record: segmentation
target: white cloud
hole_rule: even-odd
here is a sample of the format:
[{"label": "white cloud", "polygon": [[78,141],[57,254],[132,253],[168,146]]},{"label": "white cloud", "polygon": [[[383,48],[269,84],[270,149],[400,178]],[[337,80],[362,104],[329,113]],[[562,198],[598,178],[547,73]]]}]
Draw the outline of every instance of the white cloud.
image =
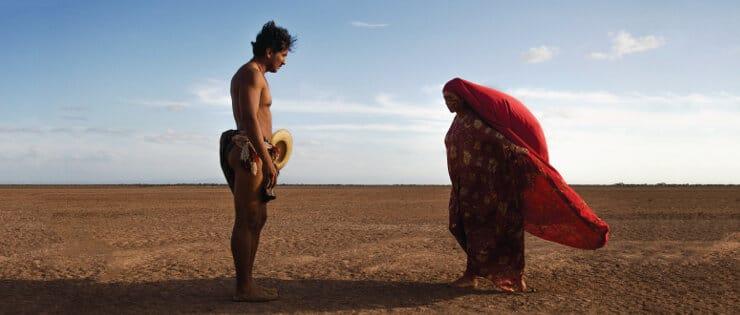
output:
[{"label": "white cloud", "polygon": [[196,96],[198,102],[208,105],[221,106],[231,106],[231,100],[230,93],[228,90],[229,82],[221,80],[209,79],[202,83],[197,85],[192,89],[192,93]]},{"label": "white cloud", "polygon": [[[0,161],[6,161],[11,163],[0,163],[0,183],[58,184],[81,183],[168,183],[208,181],[212,182],[222,180],[218,164],[218,136],[214,132],[205,135],[181,133],[169,130],[159,134],[151,134],[139,132],[113,137],[109,134],[98,134],[100,130],[93,128],[19,128],[1,127],[0,132]],[[5,135],[2,130],[14,132]]]},{"label": "white cloud", "polygon": [[[740,95],[726,92],[710,93],[636,93],[599,90],[561,90],[534,88],[515,88],[505,90],[522,100],[540,120],[546,134],[552,163],[570,183],[653,183],[658,182],[689,183],[736,183],[740,175],[740,151],[736,147],[740,140]],[[420,88],[428,101],[402,101],[387,93],[378,93],[374,100],[366,102],[346,102],[338,95],[315,96],[304,99],[275,99],[273,109],[276,128],[288,128],[295,138],[294,156],[281,178],[281,183],[340,183],[373,184],[414,183],[448,184],[443,138],[453,116],[448,112],[441,98],[441,83]],[[190,182],[223,182],[218,165],[218,130],[166,130],[159,132],[90,127],[29,127],[21,125],[0,125],[0,160],[10,163],[0,163],[0,183],[35,182],[83,183]],[[208,80],[191,90],[192,98],[181,103],[210,107],[212,112],[228,111],[228,84],[222,81]],[[165,101],[141,101],[156,106],[172,105]],[[223,115],[225,123],[231,119],[230,115]]]},{"label": "white cloud", "polygon": [[740,168],[735,161],[740,160],[740,151],[735,144],[740,143],[740,95],[723,92],[710,94],[690,93],[685,94],[673,93],[620,93],[605,91],[580,91],[533,89],[511,89],[510,93],[524,102],[538,118],[546,134],[552,163],[566,179],[578,183],[599,183],[604,184],[620,182],[633,183],[736,183],[740,175]]},{"label": "white cloud", "polygon": [[[679,183],[732,183],[740,174],[733,161],[740,158],[740,150],[733,149],[740,133],[740,95],[725,92],[711,93],[636,93],[599,90],[561,90],[530,88],[506,89],[511,94],[524,101],[542,123],[550,146],[553,164],[571,183],[598,183],[605,184],[617,182],[638,183],[670,182]],[[452,118],[438,95],[442,85],[428,85],[420,88],[431,101],[416,104],[400,102],[391,95],[379,92],[372,103],[344,102],[341,97],[304,99],[275,99],[273,110],[276,118],[294,122],[282,125],[294,132],[298,144],[291,168],[283,179],[293,183],[447,183],[443,139]],[[376,167],[376,159],[401,160],[420,155],[424,152],[424,162],[409,168]],[[706,152],[716,147],[729,148],[724,154],[713,159],[713,163],[700,162],[695,150]],[[680,173],[679,169],[699,164],[703,171]],[[302,114],[309,114],[314,123],[295,122]],[[335,172],[315,171],[325,169],[330,165],[343,165]],[[660,160],[669,155],[674,157],[668,162]],[[687,148],[692,151],[680,155]]]},{"label": "white cloud", "polygon": [[609,34],[612,39],[612,46],[610,52],[594,52],[589,55],[590,59],[600,60],[612,60],[621,59],[623,56],[655,49],[665,45],[666,41],[663,37],[653,35],[649,35],[641,37],[634,37],[625,31],[620,31],[618,32]]},{"label": "white cloud", "polygon": [[62,106],[64,107],[60,107],[60,110],[67,112],[85,112],[90,111],[90,108],[86,106]]},{"label": "white cloud", "polygon": [[358,21],[353,21],[349,24],[355,27],[372,29],[383,28],[389,26],[389,24],[379,23],[369,23]]},{"label": "white cloud", "polygon": [[439,84],[425,85],[420,88],[421,92],[425,94],[426,95],[430,95],[434,96],[439,97],[442,95],[442,90],[444,86],[444,84]]},{"label": "white cloud", "polygon": [[520,88],[509,90],[511,94],[523,101],[540,119],[574,127],[625,128],[688,130],[700,131],[714,129],[724,131],[737,129],[735,122],[740,120],[740,96],[728,93],[704,94],[693,93],[689,94],[663,93],[650,94],[634,93],[618,93],[602,91],[574,91]]},{"label": "white cloud", "polygon": [[131,103],[135,103],[134,104],[165,109],[172,112],[176,112],[181,111],[187,107],[189,103],[181,101],[157,100],[138,100]]},{"label": "white cloud", "polygon": [[276,112],[291,113],[303,113],[326,114],[336,115],[341,114],[350,114],[365,115],[369,121],[371,117],[380,118],[413,119],[433,121],[450,121],[451,115],[447,110],[441,99],[428,105],[415,105],[407,104],[395,101],[391,96],[381,93],[376,96],[376,104],[361,104],[336,100],[275,100],[275,105],[272,110]]},{"label": "white cloud", "polygon": [[[447,111],[441,96],[429,105],[413,105],[395,101],[390,94],[378,93],[375,98],[375,104],[363,104],[344,101],[340,98],[326,99],[301,100],[287,99],[273,99],[272,111],[287,113],[341,114],[359,114],[375,116],[387,116],[431,120],[449,120],[450,115]],[[210,79],[204,83],[196,86],[191,92],[198,98],[194,102],[208,105],[230,107],[231,103],[227,82]],[[437,90],[440,96],[442,85],[421,87],[423,92]]]},{"label": "white cloud", "polygon": [[397,124],[328,124],[306,125],[300,125],[290,127],[295,130],[316,131],[367,131],[390,132],[408,132],[431,133],[439,133],[440,124],[433,124],[429,123],[425,124],[403,124],[399,123]]},{"label": "white cloud", "polygon": [[161,133],[143,136],[144,139],[151,142],[161,144],[192,144],[204,146],[212,146],[213,139],[212,139],[201,134],[197,134],[177,131],[171,129],[167,129],[167,130]]},{"label": "white cloud", "polygon": [[88,121],[88,117],[87,116],[79,115],[61,115],[61,118],[68,121]]},{"label": "white cloud", "polygon": [[64,106],[57,108],[61,113],[60,118],[67,121],[87,121],[88,119],[87,113],[90,112],[90,108],[85,106]]},{"label": "white cloud", "polygon": [[609,103],[614,103],[618,101],[618,97],[610,92],[598,91],[571,91],[555,90],[539,89],[519,88],[510,90],[509,93],[517,97],[521,98],[543,100],[570,101]]},{"label": "white cloud", "polygon": [[733,48],[731,48],[726,52],[730,55],[740,55],[740,46],[736,46]]},{"label": "white cloud", "polygon": [[120,136],[125,136],[129,135],[133,133],[133,131],[126,129],[115,128],[101,127],[81,127],[79,128],[52,128],[50,132],[67,132],[71,134],[76,134],[83,133],[93,135],[102,135],[107,136],[111,135]]},{"label": "white cloud", "polygon": [[685,94],[671,93],[657,93],[653,94],[635,93],[617,93],[605,91],[590,91],[558,90],[523,88],[509,89],[509,93],[517,97],[525,100],[529,100],[551,102],[570,102],[581,106],[598,105],[613,105],[650,107],[659,105],[664,109],[679,109],[687,107],[713,106],[740,109],[740,95],[722,92],[712,94],[692,93]]},{"label": "white cloud", "polygon": [[130,135],[133,131],[126,129],[91,127],[30,127],[20,126],[22,127],[14,126],[0,126],[0,135],[9,134],[45,134],[51,136],[55,134],[74,135],[90,134],[88,135],[121,136]]},{"label": "white cloud", "polygon": [[539,63],[547,61],[553,58],[557,54],[559,50],[557,47],[548,46],[542,45],[544,46],[534,47],[530,48],[529,50],[522,54],[522,58],[525,62],[530,63]]},{"label": "white cloud", "polygon": [[0,126],[0,135],[7,134],[39,134],[43,132],[43,131],[45,131],[40,128],[36,127],[28,127]]}]

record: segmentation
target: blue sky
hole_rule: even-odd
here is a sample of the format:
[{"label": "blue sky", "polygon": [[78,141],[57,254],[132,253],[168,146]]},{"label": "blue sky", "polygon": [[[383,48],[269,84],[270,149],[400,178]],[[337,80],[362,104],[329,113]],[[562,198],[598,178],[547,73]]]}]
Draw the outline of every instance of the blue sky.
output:
[{"label": "blue sky", "polygon": [[732,1],[570,1],[566,2],[438,1],[126,1],[0,1],[0,183],[165,183],[224,182],[218,165],[217,142],[221,131],[233,128],[227,84],[236,69],[251,58],[250,44],[263,23],[272,19],[298,37],[297,47],[280,73],[267,75],[273,92],[274,127],[290,129],[296,141],[294,155],[280,177],[283,183],[396,184],[448,184],[443,138],[452,118],[443,105],[441,85],[457,76],[506,91],[526,103],[542,123],[551,151],[551,162],[571,184],[646,183],[740,183],[740,69],[740,4]]}]

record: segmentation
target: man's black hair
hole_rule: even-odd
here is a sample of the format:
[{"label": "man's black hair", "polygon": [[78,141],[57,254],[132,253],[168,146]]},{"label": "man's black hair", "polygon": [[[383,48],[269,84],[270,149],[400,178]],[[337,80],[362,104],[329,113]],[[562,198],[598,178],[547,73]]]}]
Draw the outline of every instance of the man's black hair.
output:
[{"label": "man's black hair", "polygon": [[296,41],[296,38],[290,35],[287,29],[275,25],[274,21],[269,21],[263,25],[262,29],[257,36],[255,41],[251,42],[253,53],[255,57],[262,57],[266,55],[267,48],[271,48],[273,52],[277,52],[285,50],[291,51]]}]

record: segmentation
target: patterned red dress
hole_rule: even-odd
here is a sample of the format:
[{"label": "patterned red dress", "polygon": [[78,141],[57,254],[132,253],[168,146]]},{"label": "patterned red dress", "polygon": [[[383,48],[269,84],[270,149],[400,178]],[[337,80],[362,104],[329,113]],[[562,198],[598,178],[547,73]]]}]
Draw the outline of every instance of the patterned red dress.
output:
[{"label": "patterned red dress", "polygon": [[467,254],[468,271],[491,280],[500,288],[509,291],[519,290],[524,268],[524,231],[547,240],[582,249],[596,249],[604,246],[608,238],[608,227],[549,164],[547,147],[540,125],[531,113],[517,100],[501,92],[459,79],[453,79],[445,85],[444,91],[454,93],[465,102],[464,109],[459,110],[445,138],[449,173],[453,188],[449,204],[450,230]]},{"label": "patterned red dress", "polygon": [[521,205],[522,193],[531,182],[535,170],[527,161],[522,149],[507,140],[499,133],[484,123],[470,110],[458,112],[445,138],[447,152],[448,168],[453,187],[449,207],[449,229],[468,256],[467,271],[479,276],[490,279],[499,287],[508,291],[519,290],[524,268],[524,218]]}]

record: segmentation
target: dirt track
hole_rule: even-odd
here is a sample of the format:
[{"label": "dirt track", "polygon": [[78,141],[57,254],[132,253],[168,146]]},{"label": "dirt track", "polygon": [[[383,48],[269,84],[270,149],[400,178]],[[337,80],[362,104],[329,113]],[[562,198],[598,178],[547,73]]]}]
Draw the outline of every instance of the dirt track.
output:
[{"label": "dirt track", "polygon": [[153,313],[320,312],[393,311],[416,312],[490,312],[565,313],[577,312],[740,313],[738,290],[740,235],[740,187],[576,187],[579,192],[612,228],[611,240],[606,248],[596,251],[575,250],[527,236],[527,283],[538,292],[525,294],[502,294],[488,290],[472,291],[450,289],[444,285],[463,271],[464,256],[447,230],[448,187],[281,187],[271,209],[257,260],[256,274],[264,284],[279,286],[282,300],[265,304],[237,304],[229,301],[233,286],[233,271],[228,245],[233,211],[229,191],[224,187],[184,187],[0,187],[0,313],[34,312]]}]

